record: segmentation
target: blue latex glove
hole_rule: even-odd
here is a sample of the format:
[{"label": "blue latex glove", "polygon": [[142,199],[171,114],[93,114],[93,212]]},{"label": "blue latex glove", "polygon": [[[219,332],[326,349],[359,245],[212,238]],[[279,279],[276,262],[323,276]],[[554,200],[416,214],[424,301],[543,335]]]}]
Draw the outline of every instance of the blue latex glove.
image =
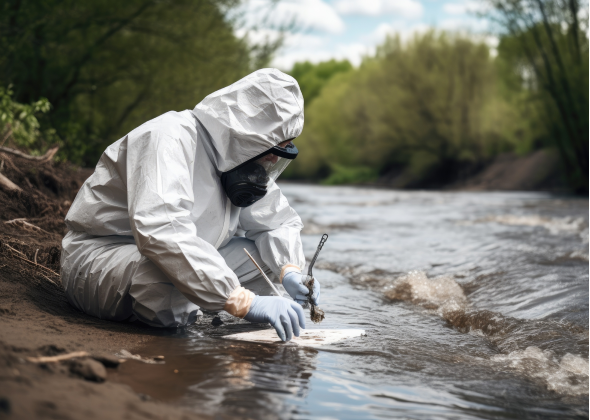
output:
[{"label": "blue latex glove", "polygon": [[305,328],[305,317],[302,307],[298,304],[286,298],[275,296],[255,296],[251,304],[249,312],[244,317],[245,320],[255,323],[270,323],[275,329],[279,337],[283,341],[290,341],[294,335],[299,338],[300,332],[300,328]]},{"label": "blue latex glove", "polygon": [[[307,280],[307,276],[297,271],[291,271],[284,275],[282,283],[285,289],[294,300],[301,305],[304,305],[307,301],[307,296],[309,292],[308,288],[303,283]],[[313,292],[311,297],[314,304],[319,306],[320,294],[320,284],[318,280],[314,278],[314,283]]]}]

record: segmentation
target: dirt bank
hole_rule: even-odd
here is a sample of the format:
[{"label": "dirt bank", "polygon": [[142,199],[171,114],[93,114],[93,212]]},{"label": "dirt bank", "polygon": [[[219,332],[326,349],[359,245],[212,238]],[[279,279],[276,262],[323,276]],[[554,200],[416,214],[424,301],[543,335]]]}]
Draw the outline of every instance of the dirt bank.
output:
[{"label": "dirt bank", "polygon": [[94,356],[111,356],[122,349],[131,350],[153,337],[158,332],[139,324],[129,324],[104,321],[82,314],[68,304],[60,284],[59,274],[60,241],[65,232],[64,217],[80,185],[92,171],[80,169],[66,163],[38,163],[0,153],[1,173],[17,185],[22,191],[0,188],[0,418],[15,419],[94,419],[193,419],[195,415],[149,399],[134,392],[127,386],[110,382],[109,375],[116,367],[106,367],[106,381],[102,377],[105,371],[102,364],[89,356],[60,362],[36,363],[28,361],[27,357],[61,355],[82,350]]},{"label": "dirt bank", "polygon": [[529,191],[533,190],[550,191],[568,191],[562,171],[558,154],[554,151],[548,150],[540,150],[524,156],[511,154],[502,154],[498,156],[481,170],[464,180],[460,180],[448,187],[455,189],[478,191]]},{"label": "dirt bank", "polygon": [[400,189],[455,190],[480,191],[537,191],[568,192],[569,190],[560,161],[558,153],[550,149],[544,149],[522,156],[511,153],[500,154],[489,162],[471,163],[467,162],[429,173],[417,175],[408,168],[403,169],[395,168],[382,175],[374,185],[381,187]]}]

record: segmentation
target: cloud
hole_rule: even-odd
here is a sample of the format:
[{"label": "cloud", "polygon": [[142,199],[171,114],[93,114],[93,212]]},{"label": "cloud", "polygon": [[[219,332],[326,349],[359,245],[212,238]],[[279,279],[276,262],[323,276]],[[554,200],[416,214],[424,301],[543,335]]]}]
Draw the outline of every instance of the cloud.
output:
[{"label": "cloud", "polygon": [[391,23],[383,23],[377,26],[377,28],[367,36],[363,37],[367,43],[380,44],[385,40],[388,35],[393,35],[398,34],[403,42],[412,38],[416,34],[426,33],[431,27],[424,23],[419,23],[409,24],[404,21],[395,21]]},{"label": "cloud", "polygon": [[482,19],[451,18],[439,21],[437,28],[449,31],[470,32],[476,33],[486,31],[488,28],[488,24],[489,22]]},{"label": "cloud", "polygon": [[488,6],[484,2],[478,1],[468,0],[463,2],[455,3],[447,3],[443,5],[443,9],[447,14],[454,15],[462,15],[472,13],[485,12]]},{"label": "cloud", "polygon": [[333,59],[338,60],[349,60],[355,66],[359,66],[364,56],[373,55],[375,51],[375,47],[366,45],[362,43],[355,42],[347,44],[339,44],[332,47],[327,46],[323,48],[311,49],[306,48],[302,49],[293,48],[286,51],[275,58],[272,63],[273,66],[284,70],[290,70],[295,62],[309,61],[313,63],[317,63]]},{"label": "cloud", "polygon": [[274,28],[287,27],[293,25],[299,29],[316,31],[334,34],[338,34],[343,32],[345,28],[344,23],[332,6],[321,0],[283,0],[275,3],[270,0],[250,0],[245,2],[238,12],[246,17],[246,27],[270,27]]},{"label": "cloud", "polygon": [[405,18],[420,18],[423,13],[423,5],[417,0],[337,0],[334,5],[337,12],[343,15],[357,15],[378,16],[384,14],[393,14]]},{"label": "cloud", "polygon": [[360,65],[364,57],[374,55],[376,51],[376,46],[384,42],[388,35],[399,34],[402,42],[406,42],[418,33],[424,33],[430,29],[429,25],[422,23],[409,24],[404,21],[400,20],[389,23],[383,23],[379,25],[370,33],[360,37],[359,41],[348,43],[334,43],[321,36],[300,34],[289,35],[286,39],[285,45],[271,64],[281,69],[290,70],[294,63],[304,61],[315,63],[332,59],[341,60],[347,59],[355,66]]}]

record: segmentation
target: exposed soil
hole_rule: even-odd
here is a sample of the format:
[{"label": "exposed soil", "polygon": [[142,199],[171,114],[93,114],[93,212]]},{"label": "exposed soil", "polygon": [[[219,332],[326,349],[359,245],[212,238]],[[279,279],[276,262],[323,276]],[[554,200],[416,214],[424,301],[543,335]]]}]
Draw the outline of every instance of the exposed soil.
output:
[{"label": "exposed soil", "polygon": [[567,189],[559,158],[556,152],[549,150],[540,150],[525,156],[518,156],[511,154],[503,154],[498,156],[478,173],[464,180],[461,180],[450,187],[466,190],[482,191],[491,190],[518,190],[523,191],[532,190],[563,191]]},{"label": "exposed soil", "polygon": [[106,368],[106,382],[100,377],[104,372],[102,365],[93,359],[83,357],[62,362],[33,363],[26,360],[31,356],[49,356],[81,351],[109,356],[124,349],[130,350],[151,339],[158,332],[141,324],[119,323],[100,320],[81,313],[68,304],[59,279],[59,266],[61,241],[66,229],[63,220],[79,188],[92,171],[78,168],[63,162],[39,164],[19,158],[0,154],[0,167],[3,175],[20,187],[23,191],[8,191],[0,188],[0,418],[15,419],[93,419],[193,419],[195,415],[137,394],[127,386],[109,381],[109,372],[113,372],[114,367]]},{"label": "exposed soil", "polygon": [[374,185],[383,187],[401,189],[434,189],[480,191],[542,191],[565,192],[569,190],[561,164],[558,153],[550,148],[533,152],[525,156],[521,156],[511,153],[500,154],[491,161],[477,164],[471,163],[459,164],[455,167],[436,172],[425,177],[416,179],[410,172],[401,168],[393,168],[382,175]]}]

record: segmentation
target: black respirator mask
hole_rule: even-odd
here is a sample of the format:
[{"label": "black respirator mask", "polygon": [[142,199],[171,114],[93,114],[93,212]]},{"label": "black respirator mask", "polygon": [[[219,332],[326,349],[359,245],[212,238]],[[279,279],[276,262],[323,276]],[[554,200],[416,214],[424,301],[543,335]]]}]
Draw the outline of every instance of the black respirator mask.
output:
[{"label": "black respirator mask", "polygon": [[291,161],[296,158],[298,154],[298,150],[293,143],[289,143],[284,147],[276,146],[257,156],[241,164],[235,168],[227,172],[222,173],[221,178],[221,182],[224,189],[232,204],[238,207],[247,207],[258,201],[266,195],[268,185],[271,181],[275,181]]}]

